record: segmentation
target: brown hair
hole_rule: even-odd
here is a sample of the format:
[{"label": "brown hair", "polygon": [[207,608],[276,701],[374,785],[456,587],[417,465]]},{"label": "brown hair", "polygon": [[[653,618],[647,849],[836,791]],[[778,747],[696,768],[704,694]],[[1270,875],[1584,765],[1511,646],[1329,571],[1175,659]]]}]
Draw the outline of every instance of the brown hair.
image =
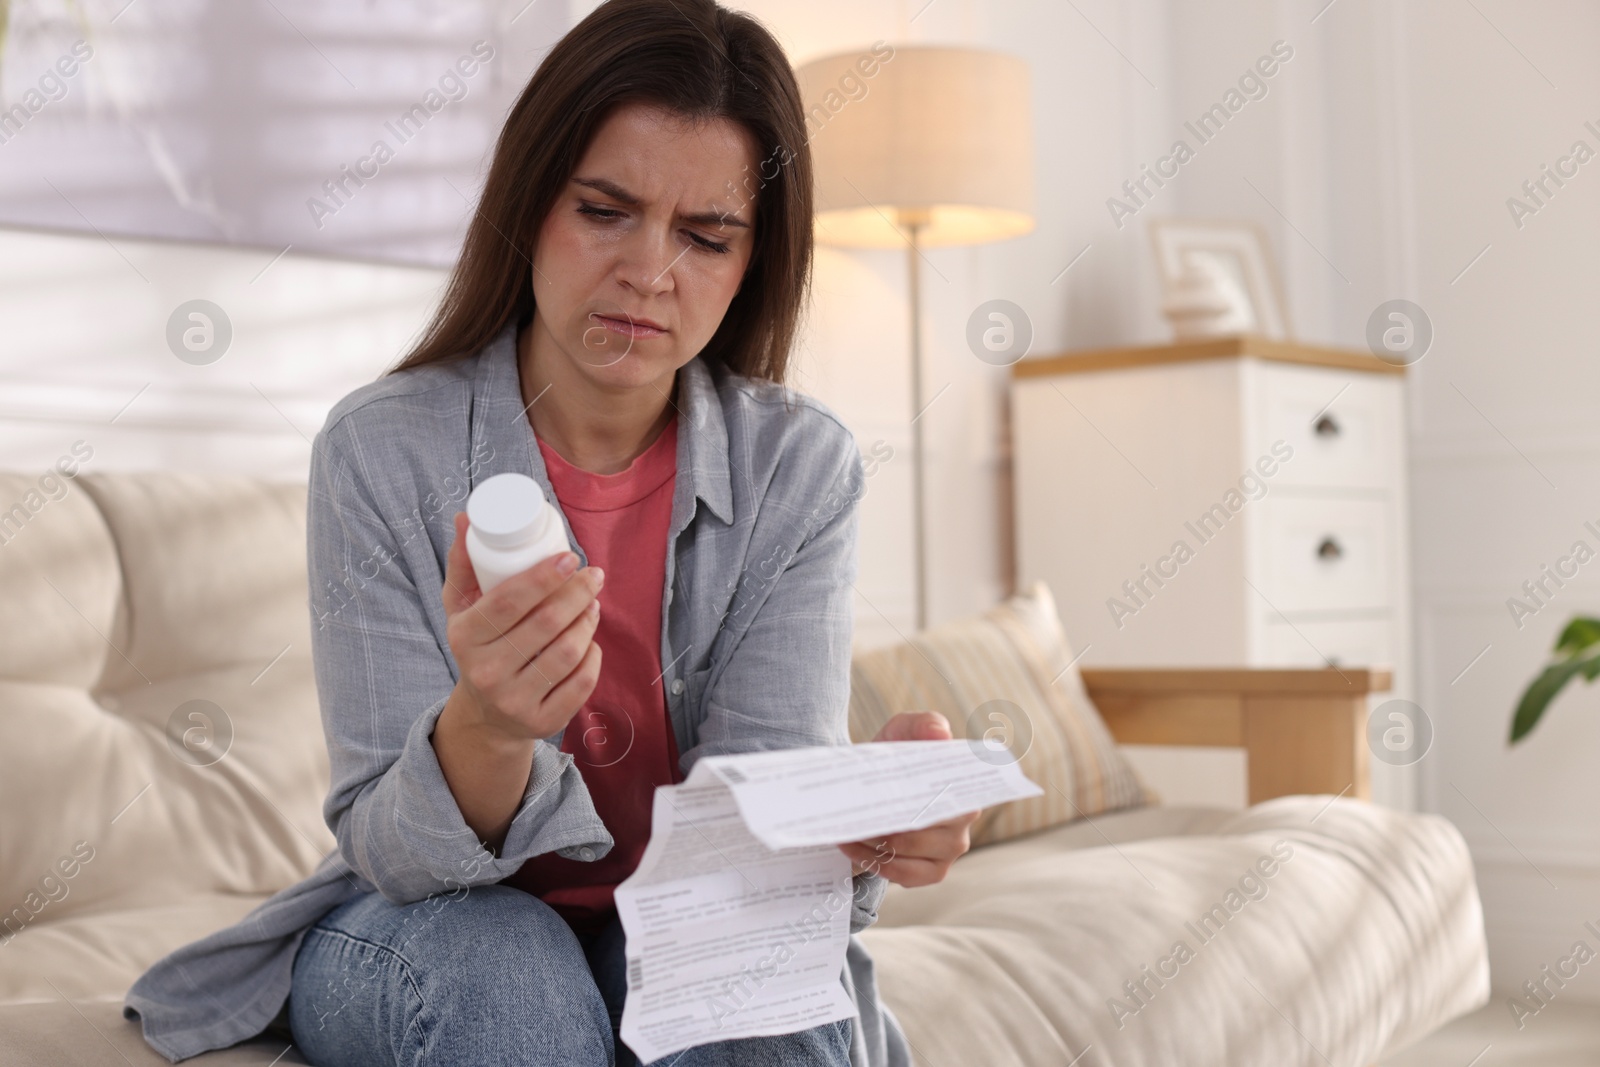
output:
[{"label": "brown hair", "polygon": [[756,195],[753,254],[742,284],[701,357],[746,376],[782,382],[811,276],[812,253],[813,177],[802,106],[794,73],[778,42],[755,18],[706,0],[606,0],[562,38],[541,63],[511,111],[497,141],[481,197],[438,310],[412,351],[390,372],[473,356],[512,320],[524,326],[533,316],[531,252],[540,228],[601,124],[621,103],[653,103],[695,122],[727,118],[749,130],[763,154],[756,174],[745,174],[739,199]]}]

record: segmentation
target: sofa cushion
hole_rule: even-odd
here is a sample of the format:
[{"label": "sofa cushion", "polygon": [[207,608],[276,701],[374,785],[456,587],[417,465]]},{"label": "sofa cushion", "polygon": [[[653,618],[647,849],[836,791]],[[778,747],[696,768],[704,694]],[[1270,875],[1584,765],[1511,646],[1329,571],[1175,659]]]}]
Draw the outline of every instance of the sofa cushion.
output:
[{"label": "sofa cushion", "polygon": [[1399,812],[1352,800],[1290,795],[1239,812],[1152,808],[1105,815],[971,852],[939,884],[910,891],[891,885],[880,908],[878,923],[860,935],[875,959],[879,988],[923,1063],[1105,1064],[1134,1067],[1219,1063],[1306,1067],[1370,1063],[1488,1001],[1489,969],[1471,857],[1458,830],[1443,817]]},{"label": "sofa cushion", "polygon": [[[0,621],[0,750],[13,754],[0,778],[0,805],[9,827],[0,837],[0,999],[53,997],[46,967],[31,965],[28,944],[42,944],[79,917],[174,905],[216,894],[241,899],[268,895],[307,876],[335,843],[320,814],[328,786],[328,766],[311,668],[304,563],[304,487],[164,473],[82,476],[0,536],[0,589],[10,610]],[[81,990],[118,994],[153,959],[226,923],[215,918],[120,945],[86,931],[81,948],[91,956],[104,945],[107,974],[83,973]],[[0,492],[15,495],[25,487],[0,478]]]},{"label": "sofa cushion", "polygon": [[948,719],[955,737],[984,738],[997,759],[1018,760],[1024,773],[1045,790],[1042,795],[986,809],[970,831],[973,847],[991,844],[1091,815],[1155,803],[1158,797],[1139,781],[1085,692],[1048,588],[1041,582],[979,616],[940,625],[899,644],[855,655],[851,672],[850,729],[852,742],[870,741],[889,718],[900,711],[936,709]]},{"label": "sofa cushion", "polygon": [[306,562],[306,490],[303,485],[270,483],[248,478],[163,472],[143,474],[86,475],[81,479],[112,533],[120,554],[128,624],[120,656],[114,657],[99,688],[115,691],[229,665],[253,666],[257,672],[287,647],[309,661]]},{"label": "sofa cushion", "polygon": [[236,922],[267,898],[262,895],[238,895],[211,893],[176,896],[138,906],[90,909],[62,918],[36,923],[0,947],[0,1004],[35,1002],[120,998],[151,963],[177,948]]},{"label": "sofa cushion", "polygon": [[[0,620],[0,680],[88,688],[103,675],[108,658],[116,655],[106,640],[113,630],[122,592],[118,556],[109,528],[79,479],[52,478],[44,491],[37,477],[0,472],[0,590],[4,590],[5,617]],[[0,871],[7,866],[0,852]]]}]

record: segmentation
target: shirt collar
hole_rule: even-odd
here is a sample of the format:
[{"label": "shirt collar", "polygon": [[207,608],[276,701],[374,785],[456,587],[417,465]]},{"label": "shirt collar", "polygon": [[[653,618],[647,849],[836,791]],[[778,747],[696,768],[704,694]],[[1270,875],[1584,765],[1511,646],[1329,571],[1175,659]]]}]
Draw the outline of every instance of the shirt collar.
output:
[{"label": "shirt collar", "polygon": [[[522,399],[517,358],[517,325],[513,320],[483,348],[475,377],[470,431],[474,457],[485,449],[493,458],[474,484],[491,474],[507,469],[531,474],[551,498],[555,496]],[[724,523],[733,523],[733,512],[727,429],[716,384],[710,367],[698,355],[679,370],[676,404],[680,417],[677,468],[678,497],[686,486]]]}]

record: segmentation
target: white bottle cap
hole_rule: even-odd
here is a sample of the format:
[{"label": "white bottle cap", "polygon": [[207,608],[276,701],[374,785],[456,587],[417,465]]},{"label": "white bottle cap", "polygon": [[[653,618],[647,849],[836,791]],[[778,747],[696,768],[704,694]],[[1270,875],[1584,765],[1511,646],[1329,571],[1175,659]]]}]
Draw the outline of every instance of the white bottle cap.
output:
[{"label": "white bottle cap", "polygon": [[485,545],[503,549],[515,548],[533,541],[544,524],[545,497],[537,482],[523,474],[508,472],[492,476],[474,488],[466,503],[470,524]]}]

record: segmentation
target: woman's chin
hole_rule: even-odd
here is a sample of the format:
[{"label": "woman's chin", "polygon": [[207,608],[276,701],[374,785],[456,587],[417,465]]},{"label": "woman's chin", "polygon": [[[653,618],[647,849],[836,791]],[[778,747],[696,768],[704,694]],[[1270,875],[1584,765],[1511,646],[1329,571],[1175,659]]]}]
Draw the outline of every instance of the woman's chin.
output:
[{"label": "woman's chin", "polygon": [[606,388],[641,388],[669,379],[683,361],[674,358],[675,352],[662,346],[663,352],[644,352],[639,345],[629,350],[614,353],[586,350],[579,354],[578,372],[593,383]]}]

